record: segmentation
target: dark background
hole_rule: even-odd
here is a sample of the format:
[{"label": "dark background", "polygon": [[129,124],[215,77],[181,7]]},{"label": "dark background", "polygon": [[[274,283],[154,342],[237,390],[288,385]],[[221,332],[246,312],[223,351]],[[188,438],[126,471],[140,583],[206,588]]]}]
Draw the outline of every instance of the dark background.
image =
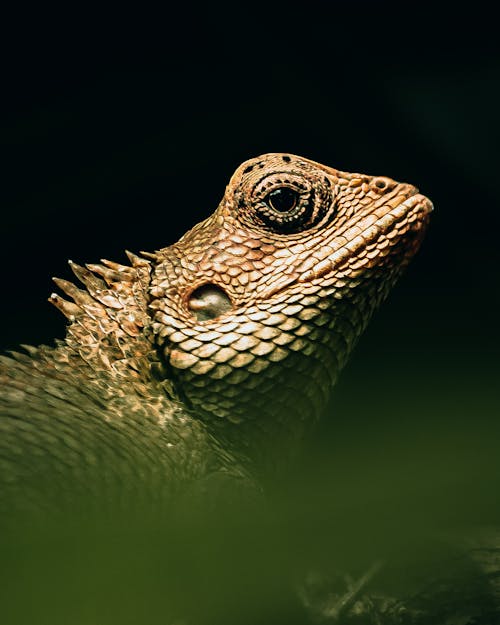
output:
[{"label": "dark background", "polygon": [[[467,486],[472,496],[481,484],[488,493],[495,486],[498,431],[498,276],[500,224],[498,198],[499,160],[500,59],[496,18],[477,3],[466,7],[409,3],[360,2],[356,3],[314,2],[301,5],[248,3],[228,6],[172,6],[166,14],[118,12],[112,15],[56,12],[25,16],[13,23],[4,58],[1,134],[6,148],[2,181],[1,253],[2,317],[0,345],[10,349],[20,342],[36,344],[64,336],[64,318],[46,302],[53,275],[72,279],[65,261],[94,262],[102,257],[125,262],[124,250],[153,250],[167,245],[215,209],[231,173],[242,160],[270,151],[288,151],[348,171],[385,175],[416,184],[436,204],[429,233],[418,256],[364,336],[337,389],[329,428],[328,451],[360,460],[359,473],[383,476],[368,488],[387,488],[396,474],[409,483],[413,477],[439,495],[452,483],[458,494]],[[496,509],[487,497],[488,510],[481,508],[482,519]]]}]

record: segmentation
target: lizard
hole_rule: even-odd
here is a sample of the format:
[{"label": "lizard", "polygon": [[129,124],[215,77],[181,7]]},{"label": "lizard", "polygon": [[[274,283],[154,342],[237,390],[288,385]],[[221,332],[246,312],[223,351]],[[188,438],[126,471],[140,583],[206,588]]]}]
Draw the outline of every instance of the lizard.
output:
[{"label": "lizard", "polygon": [[[69,320],[67,336],[54,347],[26,347],[28,353],[2,357],[0,405],[2,437],[12,456],[2,453],[3,473],[15,482],[16,466],[30,460],[29,450],[49,461],[53,438],[61,434],[76,463],[85,464],[85,433],[95,441],[97,454],[114,453],[105,440],[111,430],[125,438],[116,444],[127,455],[127,437],[133,437],[135,452],[154,457],[155,468],[188,480],[233,461],[247,472],[265,474],[286,467],[311,423],[321,416],[338,375],[368,321],[420,245],[433,204],[413,186],[383,177],[342,172],[292,154],[266,154],[243,163],[235,172],[216,211],[169,247],[139,256],[128,252],[130,266],[107,261],[82,267],[70,261],[71,267],[85,289],[56,277],[55,282],[72,301],[53,293],[49,299]],[[59,423],[56,415],[74,411],[69,423]],[[198,456],[205,445],[207,453],[204,460]]]},{"label": "lizard", "polygon": [[339,373],[373,314],[417,251],[423,239],[433,205],[415,186],[383,176],[344,172],[290,153],[270,153],[248,160],[236,169],[215,212],[171,245],[151,253],[128,254],[129,265],[108,261],[82,266],[69,262],[83,288],[56,277],[55,282],[66,297],[53,293],[49,300],[68,318],[67,336],[52,346],[24,346],[24,350],[0,357],[0,460],[1,492],[22,508],[73,506],[77,494],[99,489],[107,494],[136,489],[137,497],[162,502],[215,476],[262,489],[268,477],[286,472],[308,431],[324,412]]}]

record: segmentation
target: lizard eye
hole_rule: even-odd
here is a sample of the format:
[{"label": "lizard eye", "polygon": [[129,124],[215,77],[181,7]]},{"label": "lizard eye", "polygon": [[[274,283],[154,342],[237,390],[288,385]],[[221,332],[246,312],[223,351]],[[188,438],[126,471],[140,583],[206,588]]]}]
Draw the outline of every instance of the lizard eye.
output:
[{"label": "lizard eye", "polygon": [[289,166],[268,172],[257,169],[253,170],[253,174],[243,179],[241,186],[235,193],[240,219],[267,231],[285,235],[295,235],[318,224],[327,214],[333,214],[333,205],[332,188],[328,178],[320,171],[307,168],[299,164],[298,166]]},{"label": "lizard eye", "polygon": [[309,220],[313,211],[314,203],[313,189],[304,180],[288,180],[284,181],[272,179],[267,181],[254,195],[252,203],[256,216],[275,231],[279,232],[288,233],[300,231]]},{"label": "lizard eye", "polygon": [[267,195],[264,201],[270,208],[280,213],[287,213],[293,210],[297,204],[299,198],[298,193],[289,187],[284,186],[276,189]]}]

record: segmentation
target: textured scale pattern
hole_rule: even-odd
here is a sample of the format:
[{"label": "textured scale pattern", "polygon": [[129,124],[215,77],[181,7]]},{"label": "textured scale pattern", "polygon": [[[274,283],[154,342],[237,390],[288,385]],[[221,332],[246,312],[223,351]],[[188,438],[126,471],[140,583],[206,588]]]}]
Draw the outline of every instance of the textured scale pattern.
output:
[{"label": "textured scale pattern", "polygon": [[[171,246],[152,253],[128,254],[131,266],[105,261],[84,267],[70,263],[84,289],[57,278],[55,282],[71,301],[53,293],[51,300],[69,319],[67,338],[54,347],[26,348],[29,354],[4,357],[0,372],[1,429],[19,454],[0,449],[5,475],[16,476],[16,463],[31,462],[23,450],[28,445],[50,459],[55,446],[49,443],[62,427],[66,433],[65,447],[75,450],[68,464],[86,466],[85,454],[102,456],[100,444],[117,427],[128,433],[129,442],[117,442],[116,456],[126,457],[143,449],[144,457],[137,466],[156,466],[159,476],[181,475],[183,480],[197,479],[200,474],[227,469],[239,457],[247,468],[276,469],[292,455],[309,424],[323,412],[338,374],[371,315],[419,247],[433,205],[412,186],[383,177],[345,173],[290,154],[267,154],[243,163],[232,176],[218,210]],[[95,442],[87,444],[82,432],[95,432]]]}]

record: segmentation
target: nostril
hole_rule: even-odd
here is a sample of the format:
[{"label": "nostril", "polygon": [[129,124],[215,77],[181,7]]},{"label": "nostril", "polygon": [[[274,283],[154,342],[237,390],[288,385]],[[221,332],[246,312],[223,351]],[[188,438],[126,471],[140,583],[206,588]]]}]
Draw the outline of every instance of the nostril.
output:
[{"label": "nostril", "polygon": [[199,321],[204,321],[213,319],[232,309],[232,304],[230,298],[222,288],[213,284],[205,284],[196,288],[189,296],[187,304],[188,308]]},{"label": "nostril", "polygon": [[373,182],[375,186],[377,189],[384,190],[388,187],[390,182],[387,178],[383,177],[376,177]]}]

